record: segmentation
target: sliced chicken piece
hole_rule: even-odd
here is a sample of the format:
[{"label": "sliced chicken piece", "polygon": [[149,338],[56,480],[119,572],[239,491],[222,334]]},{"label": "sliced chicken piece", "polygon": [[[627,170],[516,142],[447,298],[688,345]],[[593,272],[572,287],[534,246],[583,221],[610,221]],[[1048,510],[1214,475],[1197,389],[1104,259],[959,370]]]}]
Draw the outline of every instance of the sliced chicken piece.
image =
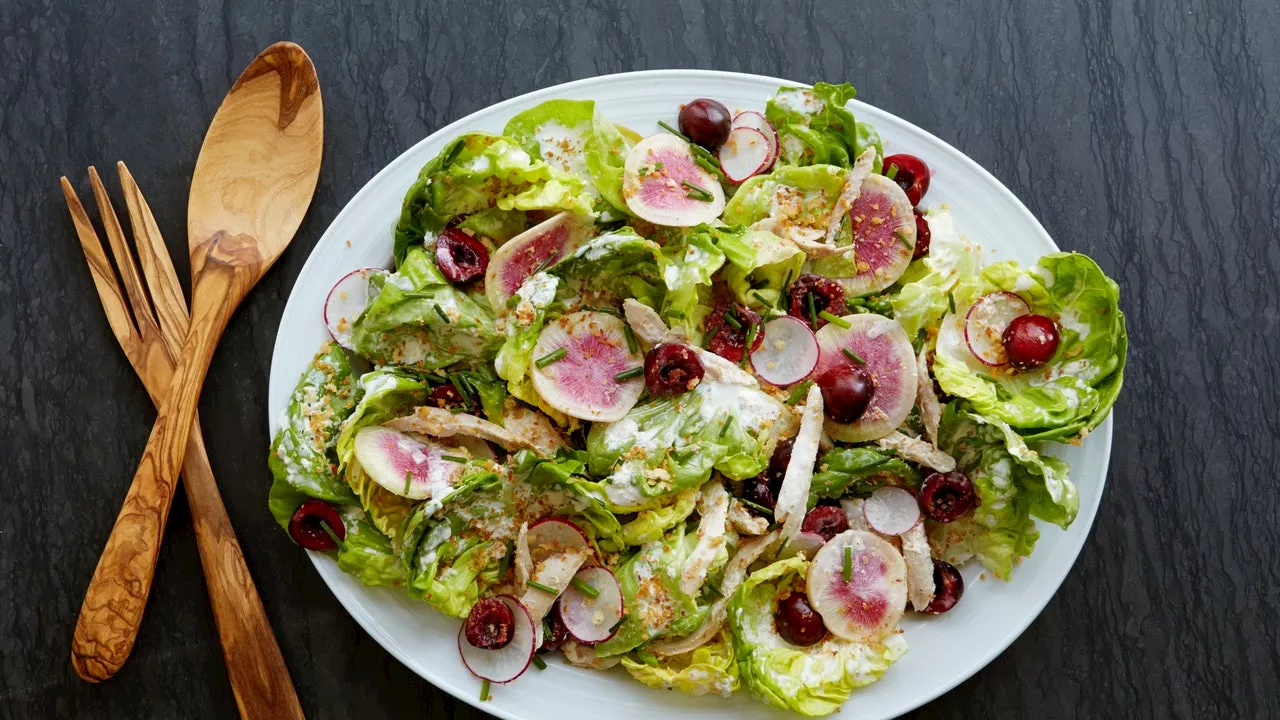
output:
[{"label": "sliced chicken piece", "polygon": [[531,564],[532,569],[526,581],[531,580],[556,591],[553,593],[530,586],[526,587],[520,599],[528,610],[537,630],[537,646],[541,645],[543,635],[542,622],[559,596],[570,584],[574,576],[590,555],[590,551],[583,549],[575,549],[557,553]]},{"label": "sliced chicken piece", "polygon": [[942,413],[942,406],[933,388],[933,381],[929,371],[926,350],[922,349],[917,358],[917,402],[925,436],[932,445],[937,449],[937,435]]},{"label": "sliced chicken piece", "polygon": [[623,304],[624,318],[636,336],[644,343],[651,346],[665,341],[669,333],[667,326],[658,313],[648,306],[633,299],[629,298],[624,300]]},{"label": "sliced chicken piece", "polygon": [[775,518],[782,526],[780,539],[783,546],[799,533],[807,507],[807,502],[823,426],[823,402],[820,388],[815,384],[809,388],[800,422],[800,428],[794,441],[791,458],[786,469],[775,507]]},{"label": "sliced chicken piece", "polygon": [[925,523],[921,522],[901,536],[901,548],[907,569],[907,582],[908,598],[912,606],[917,612],[921,611],[931,603],[934,597],[935,587],[933,576],[933,564],[930,548],[924,527]]},{"label": "sliced chicken piece", "polygon": [[834,247],[834,243],[844,218],[852,207],[854,202],[860,194],[863,181],[872,173],[876,152],[875,147],[869,147],[857,158],[853,166],[847,174],[840,195],[837,199],[829,220],[825,236],[825,244],[829,247]]},{"label": "sliced chicken piece", "polygon": [[867,532],[874,532],[866,521],[863,506],[865,501],[860,498],[846,498],[840,500],[840,504],[845,513],[850,530],[855,530]]},{"label": "sliced chicken piece", "polygon": [[528,522],[521,524],[516,541],[514,557],[514,564],[516,584],[515,594],[522,595],[526,590],[527,583],[533,570],[533,565],[528,544]]},{"label": "sliced chicken piece", "polygon": [[474,437],[497,443],[509,451],[535,448],[529,440],[519,437],[501,426],[470,414],[462,413],[454,413],[442,408],[421,406],[414,409],[412,414],[389,421],[382,425],[399,431],[440,438],[459,436]]},{"label": "sliced chicken piece", "polygon": [[880,448],[893,451],[906,459],[942,472],[948,472],[955,469],[957,461],[948,454],[938,449],[928,442],[894,431],[879,439],[877,444]]},{"label": "sliced chicken piece", "polygon": [[580,644],[571,639],[564,642],[561,646],[561,650],[566,660],[574,666],[598,670],[607,670],[621,663],[620,657],[597,658],[593,647]]},{"label": "sliced chicken piece", "polygon": [[547,416],[538,411],[527,408],[512,398],[507,398],[503,410],[503,426],[511,434],[531,444],[535,452],[543,457],[551,457],[566,444],[563,437]]},{"label": "sliced chicken piece", "polygon": [[763,535],[768,529],[768,522],[766,518],[752,515],[742,503],[736,498],[732,498],[729,503],[728,518],[729,526],[740,535],[756,536]]},{"label": "sliced chicken piece", "polygon": [[680,590],[687,595],[692,596],[697,594],[703,583],[709,570],[714,563],[716,556],[725,543],[726,523],[729,505],[729,495],[722,482],[718,477],[704,484],[697,502],[697,508],[701,518],[697,532],[697,542],[690,554],[681,572]]}]

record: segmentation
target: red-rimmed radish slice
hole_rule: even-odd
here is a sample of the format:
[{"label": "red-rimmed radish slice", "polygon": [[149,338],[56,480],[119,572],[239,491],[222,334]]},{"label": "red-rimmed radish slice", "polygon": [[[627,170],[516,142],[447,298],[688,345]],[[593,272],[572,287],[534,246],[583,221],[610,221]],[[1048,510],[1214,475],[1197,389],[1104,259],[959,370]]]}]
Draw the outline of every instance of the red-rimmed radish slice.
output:
[{"label": "red-rimmed radish slice", "polygon": [[465,622],[458,635],[458,646],[464,666],[477,678],[495,683],[509,683],[525,672],[531,662],[535,647],[535,624],[529,611],[520,601],[510,595],[500,595],[495,598],[501,600],[511,611],[513,618],[512,636],[510,642],[498,649],[485,649],[472,646],[465,637]]},{"label": "red-rimmed radish slice", "polygon": [[917,500],[909,491],[899,487],[886,486],[876,489],[863,505],[864,518],[872,530],[884,535],[894,536],[904,534],[920,523],[921,514]]},{"label": "red-rimmed radish slice", "polygon": [[725,143],[719,148],[718,155],[722,171],[730,182],[739,184],[751,177],[766,171],[772,159],[772,147],[766,136],[757,129],[746,127],[739,127],[731,130]]},{"label": "red-rimmed radish slice", "polygon": [[539,267],[552,264],[568,255],[586,240],[594,226],[592,218],[568,212],[562,212],[512,238],[497,249],[492,255],[485,273],[485,294],[492,308],[502,309],[506,302]]},{"label": "red-rimmed radish slice", "polygon": [[763,341],[750,357],[753,369],[759,377],[776,386],[788,386],[808,378],[817,366],[820,354],[818,342],[813,332],[805,322],[792,316],[780,316],[763,325]]},{"label": "red-rimmed radish slice", "polygon": [[390,272],[380,268],[363,268],[351,272],[341,278],[332,288],[327,296],[324,308],[324,320],[331,336],[337,343],[348,350],[353,349],[352,340],[353,324],[371,300],[371,278],[375,275],[388,276]]},{"label": "red-rimmed radish slice", "polygon": [[527,584],[521,599],[527,608],[536,625],[536,645],[542,645],[542,621],[551,610],[556,600],[570,584],[573,577],[588,560],[594,558],[594,550],[581,530],[575,524],[559,518],[547,518],[530,525],[526,533],[531,570],[528,577],[539,586]]},{"label": "red-rimmed radish slice", "polygon": [[[902,556],[888,541],[872,533],[854,530],[849,530],[834,537],[819,550],[811,563],[807,578],[807,595],[812,606],[821,615],[828,630],[837,636],[857,642],[878,642],[893,632],[904,612],[907,598],[906,566]],[[848,581],[844,578],[848,553]]]},{"label": "red-rimmed radish slice", "polygon": [[776,130],[763,114],[755,111],[744,111],[738,113],[731,122],[731,129],[741,127],[754,129],[762,133],[770,143],[770,158],[766,171],[775,162],[779,152],[779,142]]},{"label": "red-rimmed radish slice", "polygon": [[861,296],[879,291],[890,286],[905,272],[911,261],[914,252],[916,229],[914,210],[905,193],[895,182],[882,175],[872,174],[863,179],[858,196],[852,203],[848,215],[851,224],[857,273],[854,277],[838,278],[849,296]]},{"label": "red-rimmed radish slice", "polygon": [[1030,313],[1031,309],[1028,303],[1016,294],[1010,292],[1000,291],[984,295],[973,304],[965,315],[964,332],[966,343],[971,353],[982,363],[989,366],[1003,366],[1009,361],[1001,338],[1011,322],[1017,317]]},{"label": "red-rimmed radish slice", "polygon": [[[561,596],[559,605],[561,617],[570,635],[579,642],[585,644],[596,644],[612,638],[624,615],[624,599],[619,585],[613,573],[603,566],[581,569],[574,577],[574,581]],[[578,583],[594,589],[596,594],[594,598],[579,589]]]},{"label": "red-rimmed radish slice", "polygon": [[444,459],[444,456],[469,458],[469,451],[465,448],[448,446],[434,441],[413,436],[382,426],[368,426],[358,431],[354,440],[354,450],[356,458],[368,476],[383,488],[396,495],[414,500],[421,500],[442,495],[460,478],[467,466],[463,463]]},{"label": "red-rimmed radish slice", "polygon": [[[623,319],[607,313],[587,311],[568,314],[548,323],[539,335],[533,354],[535,364],[531,370],[534,388],[548,405],[570,416],[595,422],[611,422],[619,420],[635,405],[644,389],[643,354],[629,350]],[[641,372],[632,376],[625,375],[639,367]]]},{"label": "red-rimmed radish slice", "polygon": [[[646,138],[631,148],[627,156],[624,168],[623,197],[632,213],[641,218],[658,225],[686,227],[715,220],[725,208],[724,191],[715,177],[697,164],[689,144],[675,135],[664,133]],[[699,199],[701,193],[696,188],[708,194],[710,199]]]},{"label": "red-rimmed radish slice", "polygon": [[813,532],[802,532],[797,535],[781,549],[778,559],[785,559],[802,554],[807,558],[814,558],[826,541],[820,534]]},{"label": "red-rimmed radish slice", "polygon": [[825,373],[861,360],[874,379],[875,391],[869,405],[858,420],[852,423],[839,423],[828,418],[825,427],[832,439],[848,442],[861,442],[883,437],[902,424],[914,406],[917,388],[917,374],[914,349],[904,330],[897,321],[883,316],[868,313],[843,316],[850,327],[844,328],[830,322],[815,334],[821,349],[819,364],[813,375],[820,379]]},{"label": "red-rimmed radish slice", "polygon": [[575,523],[559,518],[544,518],[529,525],[526,535],[531,561],[536,564],[553,555],[570,552],[574,553],[581,552],[594,557],[594,551],[584,532]]}]

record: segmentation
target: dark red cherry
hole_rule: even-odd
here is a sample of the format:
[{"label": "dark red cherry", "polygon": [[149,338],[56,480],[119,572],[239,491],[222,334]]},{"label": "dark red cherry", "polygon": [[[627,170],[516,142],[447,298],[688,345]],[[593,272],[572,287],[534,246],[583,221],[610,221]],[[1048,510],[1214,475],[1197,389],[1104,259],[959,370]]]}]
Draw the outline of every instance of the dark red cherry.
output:
[{"label": "dark red cherry", "polygon": [[569,637],[567,627],[564,623],[559,608],[558,599],[553,605],[544,622],[544,639],[539,651],[557,650]]},{"label": "dark red cherry", "polygon": [[934,593],[934,598],[930,604],[919,612],[930,614],[941,614],[948,611],[957,604],[963,594],[964,588],[963,578],[957,568],[945,561],[933,559],[934,567],[933,577],[935,586]]},{"label": "dark red cherry", "polygon": [[[816,318],[816,329],[826,325],[827,321],[818,316],[825,311],[838,316],[843,316],[846,312],[844,287],[837,282],[820,275],[806,273],[801,275],[793,282],[788,290],[789,302],[788,313],[809,323]],[[809,311],[812,303],[812,315]]]},{"label": "dark red cherry", "polygon": [[478,601],[471,608],[464,625],[464,634],[467,642],[476,648],[495,650],[504,647],[510,643],[514,633],[514,617],[509,605],[496,598],[486,598]]},{"label": "dark red cherry", "polygon": [[842,508],[828,505],[824,506],[820,505],[809,511],[803,521],[801,528],[802,532],[812,532],[818,534],[828,541],[837,535],[849,529],[848,520],[846,515]]},{"label": "dark red cherry", "polygon": [[922,484],[918,498],[923,513],[935,522],[946,523],[954,521],[980,504],[980,499],[971,480],[965,473],[958,471],[945,472],[934,472],[927,476]]},{"label": "dark red cherry", "polygon": [[680,394],[694,389],[704,376],[704,366],[691,347],[677,343],[660,343],[652,348],[645,356],[644,367],[645,386],[652,395],[659,397]]},{"label": "dark red cherry", "polygon": [[466,400],[452,383],[435,387],[427,397],[426,405],[446,409],[460,408],[467,409],[473,408],[472,404]]},{"label": "dark red cherry", "polygon": [[436,240],[436,259],[438,267],[448,280],[454,283],[464,283],[484,275],[489,261],[489,252],[479,240],[465,231],[457,228],[446,228]]},{"label": "dark red cherry", "polygon": [[1002,336],[1002,343],[1011,365],[1020,370],[1028,370],[1038,368],[1049,362],[1056,352],[1060,343],[1060,333],[1057,325],[1051,318],[1036,314],[1018,316],[1008,325]]},{"label": "dark red cherry", "polygon": [[857,421],[866,411],[874,397],[875,383],[870,371],[863,365],[857,364],[837,365],[817,380],[822,393],[825,414],[837,422],[850,423]]},{"label": "dark red cherry", "polygon": [[288,528],[289,534],[298,545],[310,550],[334,550],[339,546],[325,529],[325,524],[339,540],[345,540],[345,526],[336,508],[324,501],[316,499],[309,499],[301,504],[291,517]]},{"label": "dark red cherry", "polygon": [[780,636],[789,643],[799,646],[811,646],[826,638],[827,630],[820,615],[813,609],[804,593],[793,592],[779,601],[774,617],[777,630]]},{"label": "dark red cherry", "polygon": [[761,318],[757,313],[750,309],[734,303],[723,302],[716,305],[706,320],[705,331],[708,338],[707,349],[735,363],[743,359],[744,347],[749,330],[754,326],[756,331],[751,350],[758,348],[763,342],[763,334],[760,330]]},{"label": "dark red cherry", "polygon": [[928,254],[931,238],[931,233],[929,224],[927,219],[917,208],[914,212],[916,227],[916,244],[913,251],[912,259],[917,260]]},{"label": "dark red cherry", "polygon": [[923,161],[914,155],[906,154],[898,154],[884,158],[882,166],[884,175],[888,176],[902,188],[913,206],[918,205],[922,198],[928,190],[930,182],[930,171]]},{"label": "dark red cherry", "polygon": [[693,142],[709,150],[715,150],[727,140],[731,127],[732,118],[727,108],[721,103],[715,100],[706,98],[698,98],[684,105],[679,112],[678,125],[681,132]]}]

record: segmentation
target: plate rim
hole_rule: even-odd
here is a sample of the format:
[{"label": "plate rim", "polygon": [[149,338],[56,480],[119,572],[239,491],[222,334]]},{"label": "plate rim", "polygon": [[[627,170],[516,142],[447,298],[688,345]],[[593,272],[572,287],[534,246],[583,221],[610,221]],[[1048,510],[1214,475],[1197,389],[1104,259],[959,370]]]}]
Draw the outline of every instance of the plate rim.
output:
[{"label": "plate rim", "polygon": [[[300,279],[306,275],[330,235],[386,175],[392,174],[433,139],[461,132],[478,117],[536,100],[559,96],[582,86],[611,81],[679,79],[703,79],[709,82],[731,79],[795,87],[812,85],[766,75],[728,71],[681,68],[632,71],[592,76],[540,88],[479,108],[421,138],[381,168],[348,200],[319,237],[294,280],[277,329],[268,376],[268,407],[277,357],[282,353],[283,329],[291,324],[298,310],[291,305]],[[1067,552],[1071,558],[1048,575],[1053,590],[987,651],[965,663],[963,668],[932,690],[911,696],[887,709],[891,718],[927,705],[980,672],[1005,651],[1038,619],[1072,570],[1093,529],[1108,479],[1115,423],[1111,414],[1089,437],[1092,443],[1102,443],[1102,460],[1087,516],[1077,517],[1076,522],[1087,521],[1077,544]],[[505,720],[525,720],[529,717],[496,703],[486,703],[435,677],[405,650],[354,597],[338,590],[330,581],[329,572],[341,572],[323,552],[307,551],[311,561],[330,592],[363,630],[400,663],[434,687],[479,710]],[[889,119],[976,173],[1004,197],[1056,252],[1061,250],[1039,220],[1009,188],[984,167],[951,144],[902,117],[854,98],[849,103],[860,116]],[[279,423],[274,413],[269,414],[270,432],[274,435]]]}]

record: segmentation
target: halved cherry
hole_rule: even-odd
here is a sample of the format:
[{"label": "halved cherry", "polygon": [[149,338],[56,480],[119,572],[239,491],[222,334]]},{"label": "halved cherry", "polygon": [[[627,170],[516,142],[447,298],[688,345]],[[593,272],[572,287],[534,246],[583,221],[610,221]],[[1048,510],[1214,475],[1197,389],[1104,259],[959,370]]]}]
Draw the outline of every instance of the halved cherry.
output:
[{"label": "halved cherry", "polygon": [[481,242],[469,233],[458,228],[446,228],[436,240],[436,261],[441,271],[449,281],[456,283],[463,283],[484,275],[489,263],[489,252]]},{"label": "halved cherry", "polygon": [[914,247],[912,259],[917,260],[928,254],[931,238],[931,231],[927,218],[917,208],[914,212],[916,227],[916,243]]},{"label": "halved cherry", "polygon": [[934,600],[920,612],[930,614],[942,614],[952,609],[963,595],[964,587],[963,577],[955,566],[942,560],[934,559]]},{"label": "halved cherry", "polygon": [[918,157],[908,154],[897,154],[884,158],[882,166],[884,174],[889,177],[903,189],[912,205],[918,205],[922,198],[928,190],[930,182],[930,171],[924,162]]},{"label": "halved cherry", "polygon": [[701,361],[690,347],[677,343],[660,343],[652,348],[645,357],[644,366],[645,387],[656,397],[675,395],[693,390],[703,378],[705,370]]},{"label": "halved cherry", "polygon": [[764,334],[761,330],[761,316],[749,308],[730,302],[723,302],[716,305],[706,320],[707,349],[733,362],[737,362],[742,359],[747,336],[753,333],[754,339],[750,350],[755,350],[763,343]]},{"label": "halved cherry", "polygon": [[815,330],[826,325],[827,321],[818,315],[824,311],[837,316],[842,316],[847,313],[844,288],[838,282],[817,274],[806,273],[800,275],[790,286],[788,290],[789,301],[788,313],[793,316],[813,324]]},{"label": "halved cherry", "polygon": [[297,544],[308,550],[334,550],[338,545],[325,529],[326,524],[337,540],[345,540],[345,526],[337,509],[327,502],[316,499],[309,499],[300,505],[290,519],[288,530],[290,535]]},{"label": "halved cherry", "polygon": [[425,405],[446,409],[458,408],[463,409],[473,409],[475,405],[466,400],[452,383],[434,388],[428,396]]},{"label": "halved cherry", "polygon": [[472,607],[464,623],[464,633],[466,641],[476,648],[491,650],[501,649],[511,643],[515,619],[513,611],[507,604],[496,598],[485,598],[478,601]]}]

